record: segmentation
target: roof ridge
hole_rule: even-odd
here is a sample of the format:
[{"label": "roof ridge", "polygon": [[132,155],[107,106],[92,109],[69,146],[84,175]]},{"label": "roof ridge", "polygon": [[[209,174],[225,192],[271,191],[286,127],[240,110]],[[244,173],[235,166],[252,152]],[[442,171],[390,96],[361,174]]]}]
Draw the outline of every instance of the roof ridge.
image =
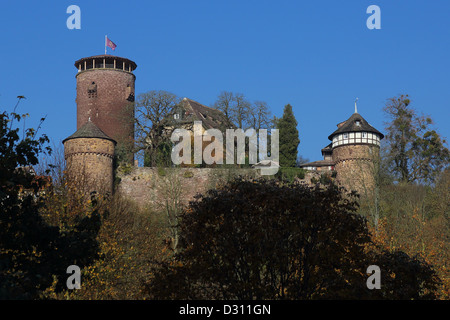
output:
[{"label": "roof ridge", "polygon": [[185,99],[189,101],[188,102],[190,101],[198,104],[202,106],[215,111],[220,111],[216,109],[205,105],[199,102],[189,98],[185,97],[183,100]]}]

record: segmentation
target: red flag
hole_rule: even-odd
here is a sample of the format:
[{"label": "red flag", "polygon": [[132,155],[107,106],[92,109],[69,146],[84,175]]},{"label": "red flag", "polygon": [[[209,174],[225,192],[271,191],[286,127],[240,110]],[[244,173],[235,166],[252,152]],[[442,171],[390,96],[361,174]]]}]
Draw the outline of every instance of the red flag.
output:
[{"label": "red flag", "polygon": [[106,38],[106,45],[112,49],[112,50],[116,50],[114,49],[118,46],[114,43],[109,39],[108,38],[107,36]]}]

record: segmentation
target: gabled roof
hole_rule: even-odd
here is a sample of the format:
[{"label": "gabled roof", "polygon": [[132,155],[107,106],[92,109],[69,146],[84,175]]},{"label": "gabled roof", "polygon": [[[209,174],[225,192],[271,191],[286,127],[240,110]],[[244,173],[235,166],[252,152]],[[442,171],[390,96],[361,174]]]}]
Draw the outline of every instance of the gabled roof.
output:
[{"label": "gabled roof", "polygon": [[185,115],[183,115],[183,119],[178,123],[184,123],[196,121],[202,121],[202,125],[206,130],[214,128],[219,129],[223,131],[230,128],[235,128],[234,124],[231,123],[221,111],[216,109],[205,106],[196,101],[184,97],[180,105],[185,111]]},{"label": "gabled roof", "polygon": [[90,120],[88,120],[85,124],[80,127],[75,133],[63,140],[63,143],[68,140],[72,139],[83,138],[96,138],[109,140],[115,143],[116,145],[116,141],[107,135]]},{"label": "gabled roof", "polygon": [[[332,140],[335,135],[340,133],[357,132],[371,132],[380,135],[381,140],[384,136],[383,134],[371,126],[359,113],[355,112],[348,120],[342,122],[338,125],[338,129],[331,134],[327,139]],[[357,124],[359,120],[359,125]]]}]

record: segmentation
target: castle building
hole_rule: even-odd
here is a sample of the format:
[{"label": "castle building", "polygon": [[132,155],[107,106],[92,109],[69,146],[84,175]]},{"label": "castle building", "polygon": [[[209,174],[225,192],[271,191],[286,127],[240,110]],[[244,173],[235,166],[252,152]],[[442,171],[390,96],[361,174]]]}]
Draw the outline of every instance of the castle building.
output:
[{"label": "castle building", "polygon": [[72,183],[83,193],[89,193],[95,191],[102,194],[112,194],[113,190],[113,163],[116,141],[108,136],[89,119],[88,121],[77,130],[74,134],[63,140],[66,165],[66,169],[68,180]]},{"label": "castle building", "polygon": [[171,128],[175,127],[179,128],[181,127],[189,130],[193,130],[194,121],[201,121],[202,123],[203,130],[213,129],[218,129],[225,133],[225,129],[235,128],[235,125],[229,121],[223,113],[219,110],[205,106],[196,101],[186,98],[184,98],[178,106],[174,110],[171,115],[172,118],[170,122]]},{"label": "castle building", "polygon": [[323,172],[334,171],[334,162],[332,158],[332,145],[331,143],[321,150],[323,158],[325,159],[312,162],[301,164],[300,167],[307,170]]},{"label": "castle building", "polygon": [[[183,129],[191,132],[192,159],[190,164],[181,164],[181,166],[189,166],[194,165],[194,137],[193,139],[194,134],[201,134],[203,137],[201,143],[201,148],[202,152],[212,141],[208,134],[208,129],[219,129],[224,136],[227,129],[234,129],[236,127],[225,115],[222,111],[209,107],[191,99],[184,97],[173,109],[166,117],[164,120],[164,130],[163,135],[169,140],[175,129]],[[224,148],[223,160],[226,154],[226,148]],[[208,166],[204,162],[201,166]],[[150,144],[151,140],[147,140]]]},{"label": "castle building", "polygon": [[385,136],[372,126],[359,114],[355,102],[355,111],[349,119],[338,124],[336,130],[327,137],[332,142],[321,150],[325,160],[321,160],[303,164],[299,166],[307,170],[335,172],[337,182],[348,190],[354,190],[361,194],[370,192],[375,185],[378,172],[380,144],[381,139]]},{"label": "castle building", "polygon": [[134,139],[134,107],[133,103],[135,99],[135,76],[133,72],[137,67],[136,63],[128,59],[120,57],[105,54],[101,55],[82,58],[75,62],[75,66],[78,70],[76,78],[77,129],[80,129],[89,119],[102,131],[108,136],[117,142],[117,147],[121,152],[126,154],[125,158],[132,164],[134,157],[133,153]]},{"label": "castle building", "polygon": [[[114,158],[120,155],[121,159],[133,164],[134,160],[134,116],[135,76],[133,72],[137,66],[135,62],[125,58],[105,54],[83,58],[76,61],[75,66],[78,71],[76,75],[77,89],[76,99],[77,109],[77,131],[63,141],[68,176],[85,187],[85,192],[113,193],[113,178]],[[380,142],[384,135],[370,125],[357,111],[355,101],[355,111],[349,119],[338,124],[336,129],[328,138],[332,142],[322,149],[323,160],[302,164],[301,167],[308,170],[323,172],[334,172],[338,182],[348,190],[356,190],[361,194],[374,188],[379,156]],[[202,121],[202,131],[214,128],[222,131],[236,127],[218,110],[208,107],[185,97],[171,114],[165,130],[167,135],[176,128],[192,129],[194,121]]]},{"label": "castle building", "polygon": [[134,108],[135,76],[133,72],[137,67],[136,63],[128,59],[105,54],[83,58],[76,61],[75,66],[78,70],[76,77],[77,131],[63,141],[67,175],[74,182],[80,185],[86,194],[93,191],[101,193],[113,193],[113,165],[114,157],[119,151],[127,162],[133,163],[134,156],[133,152],[134,140]]}]

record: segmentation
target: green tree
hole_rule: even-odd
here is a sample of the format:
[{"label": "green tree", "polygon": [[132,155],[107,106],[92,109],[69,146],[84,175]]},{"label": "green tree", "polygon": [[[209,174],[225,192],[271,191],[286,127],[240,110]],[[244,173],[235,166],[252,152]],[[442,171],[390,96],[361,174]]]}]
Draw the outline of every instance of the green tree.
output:
[{"label": "green tree", "polygon": [[45,145],[50,141],[46,135],[36,137],[37,131],[31,128],[24,130],[21,138],[19,128],[14,126],[15,121],[21,121],[24,115],[3,112],[0,116],[0,299],[34,299],[39,298],[43,291],[52,285],[55,279],[59,279],[56,290],[61,290],[65,286],[66,270],[69,265],[76,264],[81,266],[91,262],[97,251],[96,234],[99,227],[99,216],[95,210],[87,217],[79,218],[71,229],[64,229],[59,225],[49,225],[39,212],[46,206],[46,197],[43,191],[46,180],[34,174],[31,166],[37,165],[39,154],[43,152],[51,153],[51,148]]},{"label": "green tree", "polygon": [[411,102],[407,94],[399,97],[394,97],[389,99],[383,109],[389,120],[386,128],[387,156],[385,160],[394,177],[399,181],[407,183],[415,182],[434,183],[437,177],[442,170],[449,166],[450,158],[450,153],[446,146],[446,141],[434,130],[430,126],[434,123],[430,117],[416,115],[418,114],[411,106]]},{"label": "green tree", "polygon": [[292,106],[289,104],[287,104],[284,109],[283,116],[276,121],[276,125],[279,130],[279,150],[280,166],[285,167],[295,167],[297,159],[297,149],[300,142],[299,135],[297,128],[297,121],[293,113]]}]

